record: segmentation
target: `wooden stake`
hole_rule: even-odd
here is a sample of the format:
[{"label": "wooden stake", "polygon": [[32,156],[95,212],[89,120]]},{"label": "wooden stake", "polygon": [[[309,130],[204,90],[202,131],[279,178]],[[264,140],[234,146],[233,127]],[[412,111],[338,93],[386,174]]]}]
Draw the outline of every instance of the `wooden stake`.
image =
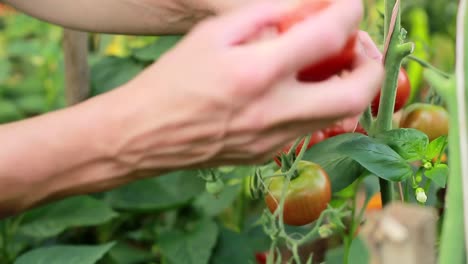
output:
[{"label": "wooden stake", "polygon": [[437,218],[436,211],[430,208],[394,202],[388,206],[382,211],[370,214],[360,234],[367,245],[369,249],[371,258],[370,264],[436,264],[436,224]]},{"label": "wooden stake", "polygon": [[88,33],[68,29],[64,29],[64,40],[63,44],[64,54],[65,76],[66,101],[68,105],[73,105],[82,101],[88,98],[90,92],[89,79],[89,67],[87,59],[88,57]]}]

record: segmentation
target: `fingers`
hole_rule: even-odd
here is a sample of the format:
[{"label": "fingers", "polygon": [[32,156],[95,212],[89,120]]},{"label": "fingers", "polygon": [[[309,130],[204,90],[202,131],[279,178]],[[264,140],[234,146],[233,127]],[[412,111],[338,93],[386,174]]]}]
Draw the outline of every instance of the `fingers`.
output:
[{"label": "fingers", "polygon": [[[371,59],[365,59],[359,67],[355,69],[343,78],[337,78],[318,84],[296,83],[296,87],[285,88],[283,105],[288,104],[283,113],[283,118],[292,120],[300,118],[303,119],[341,119],[358,115],[362,113],[372,100],[382,83],[384,75],[383,67],[381,63]],[[284,102],[290,102],[289,104]]]},{"label": "fingers", "polygon": [[266,28],[276,25],[288,10],[288,5],[282,2],[272,1],[263,1],[237,9],[231,13],[218,18],[215,23],[213,23],[212,33],[219,33],[220,38],[224,44],[231,45],[242,43],[249,39]]},{"label": "fingers", "polygon": [[307,65],[316,63],[340,52],[345,46],[349,38],[356,33],[362,16],[363,9],[362,4],[362,0],[338,0],[316,15],[312,16],[297,24],[279,37],[267,42],[257,45],[257,54],[263,55],[262,60],[268,61],[268,64],[272,64],[280,68],[280,72],[296,72]]},{"label": "fingers", "polygon": [[368,33],[364,31],[359,31],[358,38],[359,36],[360,44],[363,49],[365,54],[370,58],[380,61],[382,60],[382,54]]},{"label": "fingers", "polygon": [[356,115],[356,116],[351,117],[340,121],[340,124],[344,131],[349,132],[354,132],[356,129],[359,123],[360,117],[360,115]]}]

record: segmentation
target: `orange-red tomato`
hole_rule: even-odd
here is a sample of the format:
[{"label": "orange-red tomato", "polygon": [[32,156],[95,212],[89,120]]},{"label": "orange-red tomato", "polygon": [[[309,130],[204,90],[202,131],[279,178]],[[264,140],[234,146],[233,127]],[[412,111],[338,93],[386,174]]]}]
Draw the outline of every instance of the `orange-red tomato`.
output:
[{"label": "orange-red tomato", "polygon": [[[308,66],[300,71],[297,76],[298,80],[306,82],[316,82],[325,80],[339,73],[343,70],[351,68],[355,55],[355,49],[357,38],[357,33],[350,37],[342,51],[318,63]],[[281,33],[285,32],[297,23],[300,22],[309,16],[316,14],[328,7],[333,2],[329,0],[308,0],[302,2],[297,8],[283,18],[278,27],[279,32]]]},{"label": "orange-red tomato", "polygon": [[[447,163],[447,155],[445,153],[441,153],[443,154],[440,157],[440,162],[443,163]],[[439,156],[437,156],[433,158],[432,161],[433,162],[435,162],[439,160]]]},{"label": "orange-red tomato", "polygon": [[[317,164],[303,160],[299,162],[297,170],[298,174],[296,178],[292,179],[287,189],[283,212],[283,219],[285,224],[296,226],[306,225],[315,221],[326,208],[331,199],[331,184],[327,173]],[[286,178],[284,177],[274,177],[267,180],[267,193],[265,201],[271,213],[274,213],[278,207],[281,197]]]},{"label": "orange-red tomato", "polygon": [[447,136],[449,127],[449,114],[447,110],[441,106],[420,103],[416,103],[406,108],[403,113],[400,123],[400,128],[412,128],[417,129],[425,133],[431,141],[441,136]]},{"label": "orange-red tomato", "polygon": [[381,193],[379,192],[373,195],[369,201],[366,207],[366,212],[369,212],[378,211],[382,209],[382,204]]}]

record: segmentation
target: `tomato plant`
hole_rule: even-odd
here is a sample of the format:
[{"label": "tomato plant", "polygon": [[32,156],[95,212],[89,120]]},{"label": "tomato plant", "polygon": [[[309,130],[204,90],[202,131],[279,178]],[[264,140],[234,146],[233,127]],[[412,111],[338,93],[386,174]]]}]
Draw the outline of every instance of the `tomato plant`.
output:
[{"label": "tomato plant", "polygon": [[[357,34],[350,37],[342,51],[320,62],[313,65],[310,65],[303,69],[298,74],[298,80],[307,82],[322,81],[346,69],[350,69],[355,56],[355,49],[357,38]],[[308,0],[302,2],[291,12],[285,16],[278,26],[279,33],[283,33],[292,27],[297,23],[305,19],[310,16],[317,14],[329,6],[333,2],[329,0]]]},{"label": "tomato plant", "polygon": [[[310,223],[317,219],[321,213],[327,206],[331,199],[331,185],[327,173],[318,165],[311,162],[304,161],[300,161],[297,168],[298,176],[292,180],[287,190],[285,203],[283,211],[284,223],[295,226],[305,225]],[[278,207],[279,202],[281,198],[285,179],[284,177],[275,177],[267,181],[268,190],[265,200],[270,211],[274,213]]]},{"label": "tomato plant", "polygon": [[[292,144],[283,147],[274,157],[276,163],[174,171],[157,177],[142,179],[106,192],[67,198],[26,211],[17,216],[0,221],[0,264],[35,264],[39,259],[45,263],[67,263],[71,259],[83,260],[82,264],[166,263],[219,264],[272,263],[268,256],[273,256],[273,263],[359,263],[365,264],[366,249],[358,243],[369,212],[379,214],[389,202],[395,199],[425,207],[443,208],[438,225],[446,225],[448,232],[436,231],[439,244],[434,243],[425,254],[430,254],[432,248],[441,253],[443,263],[462,263],[463,255],[462,215],[463,197],[454,203],[453,196],[461,193],[459,146],[458,140],[466,136],[450,129],[449,140],[439,136],[448,134],[448,117],[455,123],[457,113],[464,113],[463,109],[455,110],[454,89],[446,94],[429,75],[435,72],[445,81],[451,81],[455,58],[462,60],[465,56],[455,53],[453,19],[458,1],[400,1],[402,12],[391,20],[394,0],[365,1],[366,9],[360,29],[368,32],[379,47],[386,52],[384,63],[386,74],[381,90],[371,103],[371,111],[365,113],[354,131],[346,131],[339,123],[314,132],[307,138],[303,138],[289,155]],[[0,3],[0,122],[4,123],[45,113],[65,106],[63,80],[62,32],[60,28],[15,12],[5,11]],[[134,36],[90,34],[91,96],[104,93],[126,82],[156,60],[184,36]],[[308,82],[321,81],[350,68],[354,58],[358,35],[352,35],[343,51],[320,62],[309,65],[297,73],[298,80]],[[276,25],[280,34],[285,34],[305,18],[318,15],[335,0],[298,0],[299,4]],[[397,110],[402,119],[391,126],[388,118]],[[427,91],[427,95],[407,83],[408,79]],[[408,56],[410,42],[416,42],[413,55]],[[394,92],[397,96],[393,106],[388,95]],[[423,25],[425,37],[416,31]],[[413,95],[409,106],[407,96],[410,91]],[[394,22],[393,36],[389,27]]]},{"label": "tomato plant", "polygon": [[404,110],[402,117],[400,121],[400,126],[403,128],[412,128],[417,129],[423,132],[428,136],[430,140],[436,139],[437,137],[444,136],[448,135],[449,121],[449,115],[447,111],[444,107],[430,104],[417,103],[410,106]]},{"label": "tomato plant", "polygon": [[[398,77],[396,92],[395,104],[394,107],[394,112],[396,112],[403,108],[408,101],[409,98],[411,94],[411,86],[409,78],[407,73],[405,69],[401,67]],[[374,99],[371,104],[372,114],[375,116],[377,116],[380,103],[381,92],[380,90]]]}]

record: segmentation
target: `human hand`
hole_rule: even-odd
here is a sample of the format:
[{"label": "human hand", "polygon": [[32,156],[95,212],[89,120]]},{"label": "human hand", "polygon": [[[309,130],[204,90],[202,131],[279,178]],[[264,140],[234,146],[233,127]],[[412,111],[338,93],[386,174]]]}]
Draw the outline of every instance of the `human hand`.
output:
[{"label": "human hand", "polygon": [[[358,32],[358,37],[357,48],[359,52],[365,55],[365,56],[378,62],[381,62],[383,56],[381,52],[378,48],[375,43],[367,32],[362,30]],[[338,125],[346,132],[355,132],[359,122],[361,116],[360,114],[353,117],[340,120]]]},{"label": "human hand", "polygon": [[346,75],[315,83],[301,83],[295,77],[297,72],[305,66],[322,60],[342,49],[350,35],[356,32],[363,12],[361,0],[340,0],[313,18],[307,19],[284,34],[254,42],[250,40],[279,21],[289,8],[283,3],[261,3],[239,9],[234,12],[207,20],[201,23],[177,45],[133,80],[115,91],[115,95],[126,100],[132,98],[133,103],[116,110],[123,121],[116,152],[120,159],[137,171],[166,170],[186,168],[255,163],[260,163],[270,158],[281,147],[295,138],[325,127],[339,120],[357,116],[368,106],[380,87],[384,74],[382,64],[366,56],[362,49],[358,49],[354,67]]}]

